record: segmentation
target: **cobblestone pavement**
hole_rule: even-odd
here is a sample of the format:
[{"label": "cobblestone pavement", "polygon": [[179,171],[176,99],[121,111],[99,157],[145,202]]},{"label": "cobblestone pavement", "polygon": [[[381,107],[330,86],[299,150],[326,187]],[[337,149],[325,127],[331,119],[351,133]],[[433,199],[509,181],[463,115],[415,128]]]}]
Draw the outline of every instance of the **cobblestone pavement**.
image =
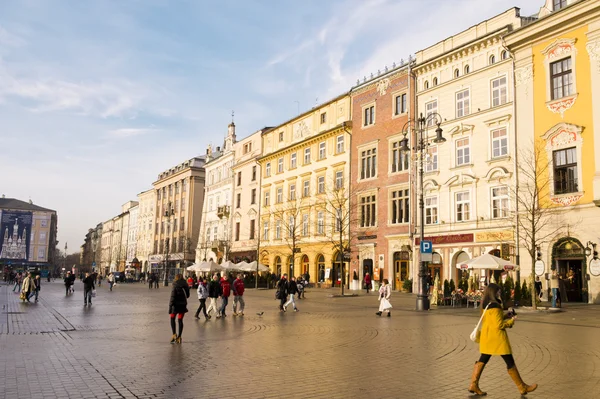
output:
[{"label": "cobblestone pavement", "polygon": [[[65,297],[63,284],[57,282],[43,284],[39,303],[24,304],[6,285],[0,285],[0,374],[0,398],[274,398],[287,397],[310,398],[465,398],[473,363],[478,357],[478,347],[468,339],[479,313],[473,309],[440,307],[427,313],[414,313],[414,296],[407,294],[393,294],[393,317],[376,317],[377,294],[346,298],[330,297],[332,290],[307,290],[307,299],[298,301],[299,312],[278,313],[273,290],[246,290],[246,315],[242,317],[229,316],[223,320],[197,320],[192,317],[198,300],[194,291],[185,323],[182,345],[169,345],[170,331],[167,313],[170,287],[151,291],[143,284],[119,284],[110,293],[105,285],[100,287],[92,307],[83,307],[82,283],[77,282],[75,295]],[[541,387],[529,396],[541,398],[600,398],[600,306],[572,306],[556,314],[520,311],[516,325],[509,333],[518,367],[526,382],[537,382]],[[494,357],[485,370],[480,386],[493,398],[521,397],[505,371],[504,361]]]}]

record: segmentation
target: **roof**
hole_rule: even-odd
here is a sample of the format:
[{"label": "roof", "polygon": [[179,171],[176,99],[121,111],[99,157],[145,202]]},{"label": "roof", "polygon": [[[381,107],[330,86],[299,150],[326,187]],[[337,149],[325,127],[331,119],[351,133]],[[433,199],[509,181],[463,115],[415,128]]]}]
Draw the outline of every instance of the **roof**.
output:
[{"label": "roof", "polygon": [[0,209],[25,210],[32,211],[36,211],[57,212],[51,209],[44,208],[29,202],[27,202],[12,198],[0,198]]}]

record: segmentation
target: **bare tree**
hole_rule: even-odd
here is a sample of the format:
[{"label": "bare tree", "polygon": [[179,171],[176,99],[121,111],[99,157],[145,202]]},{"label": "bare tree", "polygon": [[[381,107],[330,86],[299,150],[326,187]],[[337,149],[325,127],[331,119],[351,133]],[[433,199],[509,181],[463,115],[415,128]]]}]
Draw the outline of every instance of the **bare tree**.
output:
[{"label": "bare tree", "polygon": [[291,254],[291,258],[290,269],[294,270],[296,253],[300,252],[298,245],[308,237],[308,232],[303,231],[305,223],[304,217],[310,220],[311,204],[308,196],[300,198],[294,195],[286,201],[276,204],[271,214],[274,220],[275,226],[279,226],[282,237],[284,241],[290,250]]},{"label": "bare tree", "polygon": [[535,289],[533,282],[534,270],[534,265],[537,257],[538,247],[542,244],[558,234],[562,229],[562,225],[554,220],[556,213],[550,204],[544,202],[543,197],[549,194],[552,183],[549,178],[551,164],[544,153],[542,146],[532,145],[532,149],[521,151],[518,163],[518,171],[520,178],[520,183],[512,190],[519,210],[516,215],[519,231],[518,240],[527,250],[531,259],[532,271],[530,279],[530,288],[533,300],[532,304],[533,308],[537,309]]},{"label": "bare tree", "polygon": [[351,201],[355,194],[343,181],[335,180],[327,185],[323,207],[319,206],[318,209],[322,209],[326,216],[327,221],[324,233],[330,243],[333,247],[333,253],[339,253],[341,258],[341,294],[344,295],[345,275],[345,257],[351,253],[351,247],[356,241],[359,234],[357,229],[352,229],[350,226],[358,224],[358,214],[357,201]]}]

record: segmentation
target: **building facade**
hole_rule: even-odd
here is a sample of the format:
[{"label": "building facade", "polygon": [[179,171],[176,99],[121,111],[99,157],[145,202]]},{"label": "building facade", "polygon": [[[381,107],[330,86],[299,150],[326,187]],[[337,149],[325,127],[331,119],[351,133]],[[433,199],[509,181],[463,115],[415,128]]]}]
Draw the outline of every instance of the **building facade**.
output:
[{"label": "building facade", "polygon": [[132,206],[129,210],[129,222],[128,231],[127,244],[126,266],[129,267],[133,267],[138,264],[139,260],[136,256],[137,250],[138,225],[139,215],[139,201],[136,205]]},{"label": "building facade", "polygon": [[[514,119],[513,65],[511,57],[503,42],[504,37],[531,19],[521,17],[516,7],[507,11],[416,53],[417,115],[426,117],[435,113],[440,115],[425,126],[424,134],[427,147],[424,169],[424,184],[425,239],[433,242],[433,258],[428,267],[432,277],[438,276],[440,281],[466,279],[470,273],[459,268],[463,262],[486,252],[516,262],[514,226],[514,188],[516,184],[515,162],[517,153]],[[504,270],[477,270],[471,272],[486,278],[486,282],[499,281]],[[440,122],[445,142],[434,145],[436,122]],[[419,236],[415,241],[416,257],[420,240]],[[412,142],[418,139],[414,131]],[[416,269],[412,277],[417,280]]]},{"label": "building facade", "polygon": [[273,273],[294,276],[309,273],[312,281],[327,286],[341,283],[343,254],[349,248],[348,237],[349,217],[343,218],[349,208],[350,145],[351,129],[350,113],[351,105],[349,96],[344,94],[267,131],[262,133],[262,155],[259,159],[261,176],[260,246],[259,257],[261,263],[268,265]]},{"label": "building facade", "polygon": [[205,202],[202,211],[202,221],[199,230],[199,239],[196,248],[196,263],[206,260],[211,260],[218,263],[230,259],[229,255],[232,247],[232,239],[231,202],[233,190],[233,183],[234,147],[237,141],[235,130],[235,125],[232,121],[228,127],[228,131],[224,141],[223,147],[216,147],[215,151],[210,144],[207,150],[205,167],[207,179],[205,190]]},{"label": "building facade", "polygon": [[181,272],[185,267],[194,261],[194,249],[197,245],[198,239],[198,233],[202,218],[202,208],[204,200],[205,170],[205,156],[200,156],[185,161],[159,174],[157,180],[153,184],[156,201],[154,209],[154,240],[152,253],[149,257],[151,271],[160,272],[163,276],[166,269],[170,275]]},{"label": "building facade", "polygon": [[259,239],[260,185],[261,178],[260,167],[256,159],[262,154],[262,142],[261,135],[269,129],[265,128],[256,132],[234,144],[234,162],[232,168],[233,181],[232,216],[232,231],[231,250],[229,258],[232,262],[237,263],[241,261],[251,262],[257,259],[257,252]]},{"label": "building facade", "polygon": [[149,272],[149,257],[153,252],[153,248],[155,228],[155,223],[156,192],[154,189],[150,189],[138,194],[139,209],[137,223],[137,239],[136,252],[135,256],[138,258],[142,272]]},{"label": "building facade", "polygon": [[515,58],[516,93],[518,106],[517,127],[519,133],[518,146],[523,153],[519,163],[530,167],[526,159],[534,159],[536,168],[520,173],[519,186],[524,194],[528,188],[539,187],[538,229],[524,224],[527,220],[527,203],[519,211],[521,234],[521,266],[524,274],[529,275],[534,271],[548,287],[546,277],[554,270],[564,277],[567,293],[563,301],[600,303],[600,266],[596,246],[598,242],[597,226],[600,221],[600,108],[600,2],[592,0],[546,0],[542,7],[536,21],[506,37],[506,41]]},{"label": "building facade", "polygon": [[400,142],[404,138],[403,129],[408,130],[408,123],[414,103],[414,80],[410,74],[414,61],[410,60],[374,77],[357,84],[351,91],[353,132],[351,149],[352,171],[351,177],[353,218],[351,226],[351,235],[355,240],[349,269],[356,272],[361,282],[367,272],[376,280],[387,278],[396,290],[401,289],[403,282],[411,277],[411,234],[413,202],[411,198],[412,191],[410,176],[413,165],[410,161],[410,154],[400,151]]},{"label": "building facade", "polygon": [[95,228],[90,228],[84,239],[84,243],[81,248],[80,264],[83,270],[86,270],[96,272],[100,272],[101,268],[100,264],[102,243],[102,232],[103,224],[99,223]]},{"label": "building facade", "polygon": [[56,260],[57,230],[57,212],[34,204],[31,201],[27,202],[16,199],[1,197],[0,202],[0,270],[4,273],[19,270],[35,270],[55,272]]}]

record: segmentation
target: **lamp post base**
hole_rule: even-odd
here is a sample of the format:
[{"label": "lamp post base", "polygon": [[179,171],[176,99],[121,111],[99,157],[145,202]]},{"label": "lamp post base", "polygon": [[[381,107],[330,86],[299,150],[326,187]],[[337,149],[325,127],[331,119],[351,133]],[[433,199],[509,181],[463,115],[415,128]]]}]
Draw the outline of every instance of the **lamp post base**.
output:
[{"label": "lamp post base", "polygon": [[416,310],[419,311],[428,311],[430,308],[430,302],[428,297],[426,296],[419,296],[421,295],[417,296],[416,306]]},{"label": "lamp post base", "polygon": [[166,287],[167,287],[169,283],[168,284],[168,279],[165,278],[164,283],[163,281],[163,286]]}]

